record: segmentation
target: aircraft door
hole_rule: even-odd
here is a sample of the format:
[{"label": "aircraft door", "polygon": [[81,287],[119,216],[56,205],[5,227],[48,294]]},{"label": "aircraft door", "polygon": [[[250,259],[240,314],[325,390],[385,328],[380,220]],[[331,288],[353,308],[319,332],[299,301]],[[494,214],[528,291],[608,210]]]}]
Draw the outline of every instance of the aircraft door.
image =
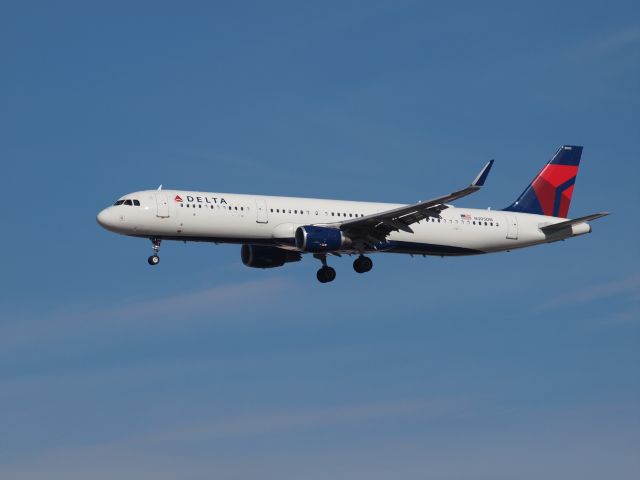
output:
[{"label": "aircraft door", "polygon": [[268,223],[268,217],[267,206],[265,200],[261,199],[256,199],[255,204],[256,202],[256,208],[257,214],[256,223]]},{"label": "aircraft door", "polygon": [[166,195],[160,194],[156,194],[157,213],[157,217],[165,218],[169,217],[169,204]]},{"label": "aircraft door", "polygon": [[518,221],[516,216],[509,215],[506,217],[507,227],[507,234],[506,238],[511,239],[518,240]]}]

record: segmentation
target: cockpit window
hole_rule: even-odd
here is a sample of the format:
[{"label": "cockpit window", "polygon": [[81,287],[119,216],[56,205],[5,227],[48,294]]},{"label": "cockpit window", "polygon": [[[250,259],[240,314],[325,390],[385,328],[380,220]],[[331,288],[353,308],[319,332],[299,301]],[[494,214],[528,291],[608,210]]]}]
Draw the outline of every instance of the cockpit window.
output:
[{"label": "cockpit window", "polygon": [[140,206],[141,204],[139,200],[135,199],[123,199],[116,201],[114,204],[114,206],[124,205],[129,206]]}]

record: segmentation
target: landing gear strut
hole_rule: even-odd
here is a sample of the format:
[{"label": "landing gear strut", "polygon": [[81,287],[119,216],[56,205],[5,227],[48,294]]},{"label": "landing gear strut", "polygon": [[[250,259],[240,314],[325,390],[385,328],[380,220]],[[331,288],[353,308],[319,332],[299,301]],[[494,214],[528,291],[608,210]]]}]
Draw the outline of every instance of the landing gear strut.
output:
[{"label": "landing gear strut", "polygon": [[365,273],[371,270],[373,266],[373,262],[370,258],[363,255],[360,255],[353,263],[354,270],[358,273]]},{"label": "landing gear strut", "polygon": [[317,278],[319,282],[324,283],[332,282],[336,277],[336,272],[334,268],[328,266],[326,260],[326,254],[314,254],[314,257],[318,259],[322,262],[323,266],[317,271]]},{"label": "landing gear strut", "polygon": [[151,240],[152,244],[152,248],[154,252],[154,254],[148,257],[148,263],[153,266],[159,264],[160,260],[158,253],[160,249],[161,241],[159,238],[152,238]]}]

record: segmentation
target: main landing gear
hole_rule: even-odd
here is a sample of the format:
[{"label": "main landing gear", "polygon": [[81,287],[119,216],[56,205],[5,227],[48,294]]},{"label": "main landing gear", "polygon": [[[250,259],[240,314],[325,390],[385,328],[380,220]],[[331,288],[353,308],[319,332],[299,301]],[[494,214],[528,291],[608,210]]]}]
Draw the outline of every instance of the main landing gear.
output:
[{"label": "main landing gear", "polygon": [[361,254],[353,263],[354,270],[358,273],[365,273],[370,271],[373,267],[373,263],[371,259]]},{"label": "main landing gear", "polygon": [[[317,278],[319,282],[324,283],[332,282],[336,277],[336,273],[335,269],[327,265],[326,254],[314,254],[314,258],[315,258],[321,261],[323,266],[317,271]],[[358,273],[365,273],[371,270],[373,266],[373,262],[368,256],[360,255],[353,263],[354,270]]]},{"label": "main landing gear", "polygon": [[324,283],[332,282],[336,277],[336,272],[334,268],[328,266],[326,260],[326,254],[314,254],[314,257],[318,259],[322,262],[323,266],[317,271],[317,278],[319,282]]},{"label": "main landing gear", "polygon": [[152,238],[151,240],[152,244],[152,248],[154,252],[154,254],[148,257],[148,264],[154,266],[159,264],[160,260],[158,253],[160,249],[161,241],[159,238]]}]

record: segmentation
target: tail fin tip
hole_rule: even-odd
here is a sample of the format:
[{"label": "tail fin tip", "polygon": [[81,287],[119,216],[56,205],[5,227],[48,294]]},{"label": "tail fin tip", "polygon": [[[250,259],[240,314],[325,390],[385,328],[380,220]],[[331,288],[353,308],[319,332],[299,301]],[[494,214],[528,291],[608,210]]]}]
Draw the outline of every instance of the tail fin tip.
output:
[{"label": "tail fin tip", "polygon": [[580,162],[583,148],[582,146],[566,145],[562,145],[558,150],[552,159],[549,163],[556,165],[567,165],[578,166]]}]

